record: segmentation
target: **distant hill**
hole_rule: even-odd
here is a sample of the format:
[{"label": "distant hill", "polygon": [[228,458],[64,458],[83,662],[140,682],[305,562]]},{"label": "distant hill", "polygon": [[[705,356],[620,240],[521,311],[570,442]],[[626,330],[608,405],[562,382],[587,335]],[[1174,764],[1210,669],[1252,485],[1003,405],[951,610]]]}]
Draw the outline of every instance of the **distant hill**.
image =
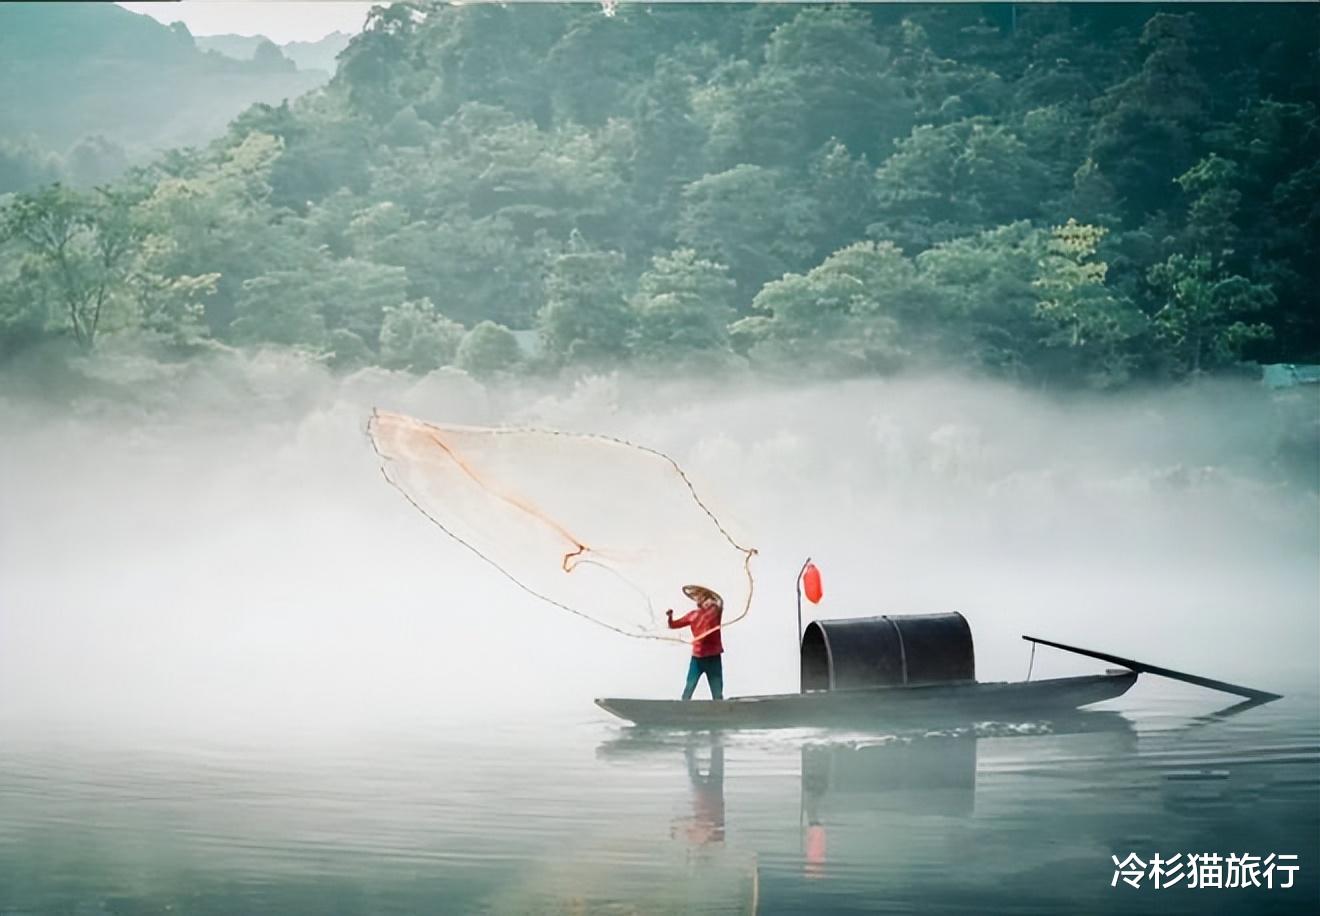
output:
[{"label": "distant hill", "polygon": [[[319,70],[331,75],[335,71],[337,55],[346,48],[351,38],[349,34],[336,31],[317,41],[294,41],[278,46],[283,55],[294,62],[299,70]],[[237,60],[251,60],[259,44],[265,39],[261,36],[227,34],[208,36],[195,36],[195,42],[199,48],[216,52]]]},{"label": "distant hill", "polygon": [[252,60],[256,47],[266,38],[258,35],[221,34],[223,35],[194,36],[195,45],[204,50],[215,52],[236,60]]},{"label": "distant hill", "polygon": [[336,58],[348,45],[352,38],[350,34],[336,31],[316,41],[295,41],[279,45],[284,55],[294,61],[299,69],[322,70],[333,73],[336,67]]},{"label": "distant hill", "polygon": [[30,138],[42,147],[64,154],[81,138],[98,134],[123,147],[132,160],[164,148],[202,144],[222,134],[230,120],[256,102],[274,103],[300,95],[326,81],[326,72],[301,71],[279,53],[268,53],[243,62],[200,47],[182,23],[167,26],[112,4],[86,3],[0,3],[0,82],[6,101],[0,105],[0,138]]}]

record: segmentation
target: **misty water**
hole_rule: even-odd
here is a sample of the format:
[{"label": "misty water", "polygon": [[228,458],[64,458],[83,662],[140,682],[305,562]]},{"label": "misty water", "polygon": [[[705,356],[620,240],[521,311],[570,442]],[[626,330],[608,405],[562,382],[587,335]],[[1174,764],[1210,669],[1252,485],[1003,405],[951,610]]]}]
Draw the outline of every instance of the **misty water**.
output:
[{"label": "misty water", "polygon": [[[438,718],[407,733],[368,733],[341,740],[243,742],[89,739],[86,735],[50,734],[8,741],[0,757],[0,908],[7,913],[802,912],[1313,912],[1317,885],[1317,734],[1313,695],[1220,721],[1197,716],[1195,701],[1144,690],[1113,712],[1059,722],[983,723],[965,730],[899,735],[752,732],[720,734],[645,733],[582,714],[454,730]],[[1293,853],[1301,866],[1290,889],[1159,890],[1111,885],[1114,853]]]},{"label": "misty water", "polygon": [[[77,395],[56,408],[26,395],[6,399],[0,509],[0,913],[829,912],[1314,912],[1320,856],[1320,536],[1313,469],[1288,450],[1291,424],[1315,411],[1243,381],[1103,399],[1063,398],[955,379],[694,389],[598,378],[560,392],[488,391],[444,372],[419,381],[380,372],[339,379],[286,357],[262,356],[141,382],[152,366],[112,365],[119,384],[152,397]],[[612,719],[590,703],[594,696],[675,696],[687,664],[681,648],[627,639],[539,604],[436,532],[383,482],[361,427],[374,404],[448,422],[536,424],[620,435],[667,450],[699,481],[724,521],[759,548],[754,612],[726,634],[725,687],[735,696],[796,688],[793,575],[808,554],[823,568],[827,599],[809,618],[961,610],[972,624],[980,680],[1018,680],[1028,673],[1027,632],[1282,693],[1284,700],[1227,716],[1214,715],[1232,698],[1144,677],[1128,695],[1078,717],[877,734],[796,730],[721,733],[646,732]],[[1160,889],[1112,886],[1114,854],[1296,854],[1293,888]],[[1097,672],[1104,664],[1041,650],[1030,667],[1035,678]]]}]

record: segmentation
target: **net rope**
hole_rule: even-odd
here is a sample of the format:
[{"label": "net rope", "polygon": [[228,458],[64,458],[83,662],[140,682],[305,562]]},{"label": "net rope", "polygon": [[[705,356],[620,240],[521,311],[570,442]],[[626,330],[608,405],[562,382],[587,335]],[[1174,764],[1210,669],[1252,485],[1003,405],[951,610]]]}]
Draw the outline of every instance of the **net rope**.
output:
[{"label": "net rope", "polygon": [[[367,422],[367,432],[385,480],[431,523],[528,594],[572,614],[629,637],[686,643],[689,639],[669,629],[655,609],[666,595],[678,596],[681,584],[696,581],[726,596],[719,631],[748,615],[755,587],[750,563],[758,551],[740,544],[701,497],[683,467],[664,452],[614,436],[531,427],[483,427],[437,424],[376,408]],[[590,582],[575,581],[590,571]]]}]

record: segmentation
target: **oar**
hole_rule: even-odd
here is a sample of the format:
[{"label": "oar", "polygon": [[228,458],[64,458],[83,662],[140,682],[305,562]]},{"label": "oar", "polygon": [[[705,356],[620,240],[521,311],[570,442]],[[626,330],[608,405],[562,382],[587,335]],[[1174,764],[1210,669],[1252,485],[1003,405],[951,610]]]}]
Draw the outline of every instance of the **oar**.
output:
[{"label": "oar", "polygon": [[1067,645],[1023,634],[1022,638],[1027,641],[1121,665],[1134,671],[1156,675],[1244,697],[1260,703],[1281,699],[1281,695],[1149,664],[1101,652]]}]

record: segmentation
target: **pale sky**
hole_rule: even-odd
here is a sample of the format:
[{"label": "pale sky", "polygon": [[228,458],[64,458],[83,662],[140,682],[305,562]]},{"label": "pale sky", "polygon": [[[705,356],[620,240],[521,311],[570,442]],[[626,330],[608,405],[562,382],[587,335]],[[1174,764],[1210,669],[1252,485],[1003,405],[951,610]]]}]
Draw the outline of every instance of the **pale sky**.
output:
[{"label": "pale sky", "polygon": [[182,2],[122,2],[117,4],[136,13],[146,14],[166,24],[182,20],[194,35],[234,34],[249,35],[261,34],[280,44],[296,40],[316,40],[336,30],[352,34],[359,33],[372,2],[328,2],[324,0],[245,0],[182,0]]}]

